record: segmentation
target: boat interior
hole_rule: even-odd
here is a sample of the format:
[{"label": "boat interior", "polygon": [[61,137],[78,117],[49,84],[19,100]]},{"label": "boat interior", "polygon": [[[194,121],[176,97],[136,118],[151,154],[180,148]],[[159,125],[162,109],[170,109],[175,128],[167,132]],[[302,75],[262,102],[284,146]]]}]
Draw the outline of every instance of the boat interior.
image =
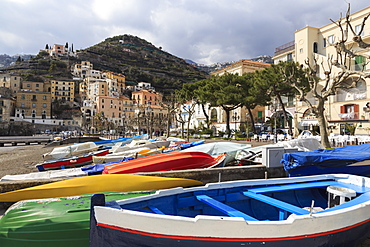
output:
[{"label": "boat interior", "polygon": [[289,184],[258,186],[239,187],[204,190],[197,190],[175,194],[167,195],[130,203],[117,203],[115,207],[131,210],[149,213],[167,215],[190,217],[195,217],[199,215],[234,217],[241,217],[248,221],[278,221],[285,220],[292,214],[299,215],[318,214],[345,208],[370,200],[370,188],[331,180],[324,180]]}]

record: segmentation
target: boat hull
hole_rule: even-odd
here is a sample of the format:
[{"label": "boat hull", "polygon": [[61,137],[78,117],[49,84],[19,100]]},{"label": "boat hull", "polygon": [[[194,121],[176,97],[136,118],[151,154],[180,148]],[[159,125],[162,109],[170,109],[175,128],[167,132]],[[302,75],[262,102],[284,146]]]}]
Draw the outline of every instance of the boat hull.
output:
[{"label": "boat hull", "polygon": [[166,153],[154,155],[149,156],[133,160],[115,164],[107,166],[104,169],[103,174],[122,174],[126,173],[149,172],[163,171],[176,170],[185,170],[190,169],[209,168],[214,167],[219,165],[225,160],[226,154],[222,154],[215,158],[208,154],[201,152],[173,152],[171,153]]},{"label": "boat hull", "polygon": [[94,193],[122,191],[154,190],[177,187],[185,187],[202,185],[202,183],[198,181],[190,179],[157,177],[126,174],[113,174],[111,175],[97,175],[84,177],[74,178],[66,180],[32,187],[0,194],[0,202],[16,202],[22,200],[26,200],[46,198],[61,197]]},{"label": "boat hull", "polygon": [[45,162],[36,166],[40,172],[41,171],[56,169],[76,167],[86,165],[92,163],[93,157],[94,156],[104,156],[108,154],[110,150],[101,150],[99,151],[90,153],[85,155],[66,158],[58,160],[54,160]]},{"label": "boat hull", "polygon": [[[21,247],[25,246],[30,247],[47,247],[51,246],[56,247],[74,247],[89,246],[90,206],[90,201],[91,195],[80,196],[24,201],[19,202],[11,206],[0,220],[0,242],[2,247]],[[150,194],[154,192],[119,192],[115,193],[106,193],[107,200],[118,200]]]},{"label": "boat hull", "polygon": [[94,234],[92,242],[95,243],[99,242],[99,245],[90,244],[90,247],[96,247],[113,246],[109,243],[116,243],[114,246],[124,247],[155,246],[204,247],[250,246],[263,246],[282,247],[295,246],[299,247],[306,246],[332,246],[341,247],[356,246],[366,239],[370,225],[369,219],[356,225],[343,229],[339,229],[335,231],[310,235],[292,236],[288,237],[270,238],[220,238],[216,236],[212,237],[202,237],[198,238],[193,236],[169,236],[151,233],[147,233],[114,227],[109,225],[97,224],[99,234]]}]

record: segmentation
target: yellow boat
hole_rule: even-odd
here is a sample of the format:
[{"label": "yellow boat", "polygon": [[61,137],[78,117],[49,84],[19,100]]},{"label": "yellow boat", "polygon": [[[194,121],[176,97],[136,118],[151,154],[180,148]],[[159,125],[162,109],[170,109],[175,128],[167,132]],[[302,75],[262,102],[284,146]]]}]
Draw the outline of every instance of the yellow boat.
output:
[{"label": "yellow boat", "polygon": [[32,187],[0,194],[0,202],[14,202],[22,200],[36,199],[71,196],[93,193],[123,191],[132,191],[155,190],[179,187],[185,187],[198,186],[204,184],[201,182],[196,180],[179,178],[172,178],[124,174],[111,174],[109,175],[97,175],[84,177],[80,177],[51,183]]}]

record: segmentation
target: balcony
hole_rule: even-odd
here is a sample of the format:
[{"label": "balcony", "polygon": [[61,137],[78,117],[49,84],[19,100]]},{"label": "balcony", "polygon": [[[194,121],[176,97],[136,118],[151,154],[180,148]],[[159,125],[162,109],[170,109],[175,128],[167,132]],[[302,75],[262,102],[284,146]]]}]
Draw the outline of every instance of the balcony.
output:
[{"label": "balcony", "polygon": [[359,120],[359,113],[357,112],[351,112],[349,113],[339,113],[338,115],[341,120]]},{"label": "balcony", "polygon": [[294,40],[290,42],[276,48],[275,51],[274,56],[276,56],[292,50],[294,50],[295,46],[295,42]]}]

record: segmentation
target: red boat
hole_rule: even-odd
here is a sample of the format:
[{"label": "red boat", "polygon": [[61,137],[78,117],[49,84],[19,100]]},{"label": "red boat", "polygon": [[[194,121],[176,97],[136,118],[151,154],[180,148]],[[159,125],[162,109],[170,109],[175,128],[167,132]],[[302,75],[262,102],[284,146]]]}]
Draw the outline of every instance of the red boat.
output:
[{"label": "red boat", "polygon": [[216,157],[212,157],[212,156],[206,153],[200,152],[172,152],[170,153],[165,153],[154,155],[149,156],[105,166],[103,174],[123,174],[127,173],[148,172],[164,171],[177,170],[182,170],[204,168],[209,168],[218,166],[225,160],[226,154],[222,154]]},{"label": "red boat", "polygon": [[61,169],[74,167],[86,165],[92,163],[92,157],[95,156],[103,156],[108,154],[110,150],[106,149],[108,150],[101,150],[93,152],[88,153],[83,155],[80,155],[53,160],[47,161],[35,166],[37,167],[39,171],[43,171],[53,169]]}]

